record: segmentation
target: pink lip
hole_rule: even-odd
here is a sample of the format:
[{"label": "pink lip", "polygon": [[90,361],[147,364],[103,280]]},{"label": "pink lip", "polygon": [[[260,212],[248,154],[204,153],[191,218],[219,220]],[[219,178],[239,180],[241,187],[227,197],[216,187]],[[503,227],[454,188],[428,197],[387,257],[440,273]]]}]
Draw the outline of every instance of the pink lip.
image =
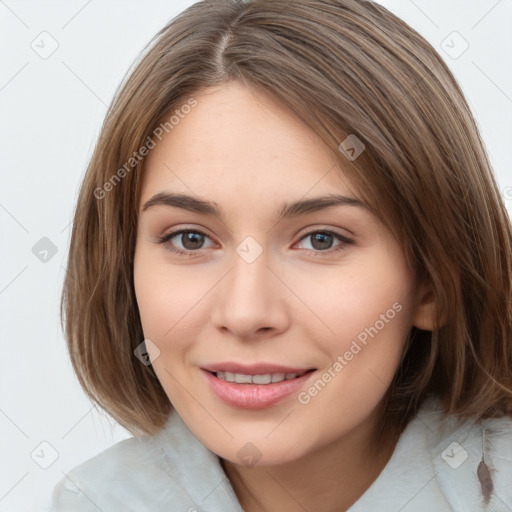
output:
[{"label": "pink lip", "polygon": [[[233,373],[242,373],[248,375],[271,373],[302,373],[304,374],[294,379],[275,383],[265,384],[241,384],[228,382],[218,378],[214,374],[207,370],[203,370],[211,390],[215,393],[215,395],[228,405],[233,407],[245,409],[262,409],[278,403],[298,391],[311,376],[315,371],[300,370],[281,367],[273,367],[278,369],[268,370],[261,371],[261,366],[250,367],[245,366],[243,371],[239,365],[236,365],[237,370]],[[221,366],[224,368],[235,368],[235,366]],[[229,369],[221,370],[219,365],[219,371],[234,371]],[[267,364],[264,368],[270,368]]]}]

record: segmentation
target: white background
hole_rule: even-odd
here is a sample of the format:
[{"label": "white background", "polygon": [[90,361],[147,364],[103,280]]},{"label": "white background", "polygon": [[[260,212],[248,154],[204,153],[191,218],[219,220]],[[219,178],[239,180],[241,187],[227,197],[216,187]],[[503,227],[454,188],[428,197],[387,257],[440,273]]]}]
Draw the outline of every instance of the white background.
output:
[{"label": "white background", "polygon": [[[17,0],[0,0],[0,218],[1,234],[0,309],[1,341],[0,394],[0,511],[44,511],[53,486],[68,470],[129,435],[126,431],[98,412],[81,390],[70,366],[59,322],[58,309],[70,233],[69,226],[79,186],[108,105],[120,80],[145,44],[166,22],[194,2],[190,1],[79,0],[34,2]],[[441,53],[461,84],[476,117],[508,207],[512,209],[511,143],[512,139],[512,0],[390,0],[381,2],[415,28]],[[42,237],[50,238],[58,252],[46,262],[40,261],[31,250]],[[44,37],[47,50],[52,42],[40,32],[47,31],[58,44],[58,49],[45,60],[31,48]],[[470,46],[459,58],[452,58],[463,43],[462,37]],[[445,44],[453,46],[450,57],[445,51]],[[59,457],[45,470],[40,465],[50,464],[57,453]]]}]

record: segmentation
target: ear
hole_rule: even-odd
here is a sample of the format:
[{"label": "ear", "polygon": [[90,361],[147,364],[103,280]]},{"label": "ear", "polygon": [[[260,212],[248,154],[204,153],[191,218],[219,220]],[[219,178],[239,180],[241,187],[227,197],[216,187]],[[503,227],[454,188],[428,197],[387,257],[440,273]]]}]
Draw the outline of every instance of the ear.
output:
[{"label": "ear", "polygon": [[437,310],[433,291],[431,285],[428,283],[424,283],[418,286],[416,296],[416,304],[413,316],[413,325],[419,329],[427,331],[432,331],[439,327],[436,323]]}]

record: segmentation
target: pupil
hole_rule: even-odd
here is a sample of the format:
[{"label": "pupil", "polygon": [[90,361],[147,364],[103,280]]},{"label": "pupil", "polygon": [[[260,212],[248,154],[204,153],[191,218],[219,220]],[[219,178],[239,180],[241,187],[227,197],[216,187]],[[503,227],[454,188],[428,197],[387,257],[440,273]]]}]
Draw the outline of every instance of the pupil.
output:
[{"label": "pupil", "polygon": [[200,248],[204,240],[204,235],[197,233],[188,232],[182,234],[182,243],[185,248],[191,250],[195,249]]},{"label": "pupil", "polygon": [[312,245],[316,249],[322,250],[323,249],[328,249],[331,247],[332,243],[332,235],[324,233],[318,233],[314,235],[312,235],[313,241]]}]

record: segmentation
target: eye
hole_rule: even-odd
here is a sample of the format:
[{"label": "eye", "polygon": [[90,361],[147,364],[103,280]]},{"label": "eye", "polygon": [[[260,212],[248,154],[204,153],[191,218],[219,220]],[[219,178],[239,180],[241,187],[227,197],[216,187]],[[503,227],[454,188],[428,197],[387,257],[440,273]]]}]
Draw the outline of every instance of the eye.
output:
[{"label": "eye", "polygon": [[[166,247],[167,250],[180,256],[193,256],[201,250],[210,247],[214,244],[209,236],[201,231],[188,229],[181,229],[169,233],[158,238],[158,242]],[[299,243],[309,239],[311,247],[305,249],[314,254],[328,253],[329,254],[344,249],[349,245],[354,243],[353,240],[333,231],[327,230],[316,230],[305,234],[300,240]],[[212,243],[205,246],[207,239]],[[333,244],[337,241],[339,242],[333,248]]]},{"label": "eye", "polygon": [[198,250],[205,248],[204,245],[206,239],[211,240],[205,233],[195,230],[179,230],[167,234],[159,238],[158,242],[163,245],[165,245],[167,250],[183,256],[192,256],[194,252],[198,252]]},{"label": "eye", "polygon": [[[312,231],[308,233],[301,238],[301,241],[310,240],[311,248],[305,248],[308,250],[314,252],[326,252],[331,253],[340,250],[345,249],[347,245],[353,244],[354,242],[348,238],[338,233],[327,230],[319,230],[315,231]],[[336,240],[339,242],[332,250],[333,244]]]}]

